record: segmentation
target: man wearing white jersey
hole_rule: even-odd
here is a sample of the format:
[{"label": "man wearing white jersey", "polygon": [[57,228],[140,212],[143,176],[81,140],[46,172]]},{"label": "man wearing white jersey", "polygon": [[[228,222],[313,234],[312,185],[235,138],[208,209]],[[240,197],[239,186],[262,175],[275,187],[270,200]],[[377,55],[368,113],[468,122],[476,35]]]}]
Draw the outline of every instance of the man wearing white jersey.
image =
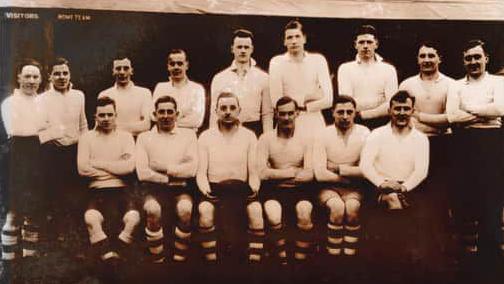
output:
[{"label": "man wearing white jersey", "polygon": [[359,167],[360,154],[370,130],[363,126],[354,123],[356,112],[356,102],[352,97],[341,95],[336,97],[333,111],[334,125],[328,126],[315,141],[313,157],[315,176],[318,182],[322,183],[319,199],[329,214],[327,226],[327,234],[326,251],[329,256],[338,256],[342,255],[353,256],[357,254],[360,229],[359,214],[364,187],[363,175]]},{"label": "man wearing white jersey", "polygon": [[354,47],[357,52],[355,60],[353,61],[341,64],[337,72],[338,90],[339,95],[348,95],[354,98],[357,104],[357,121],[362,123],[371,129],[384,125],[387,120],[387,113],[388,103],[391,97],[397,90],[397,76],[395,68],[390,64],[383,62],[383,58],[375,52],[379,45],[376,29],[370,25],[363,25],[357,31],[355,35]]},{"label": "man wearing white jersey", "polygon": [[242,125],[254,131],[258,137],[264,132],[271,131],[273,127],[273,112],[269,90],[268,74],[256,66],[256,62],[251,56],[254,50],[253,41],[253,33],[247,30],[239,29],[234,32],[231,49],[234,59],[231,66],[215,75],[212,80],[211,87],[210,127],[217,127],[217,116],[214,110],[217,96],[224,91],[228,91],[236,94],[239,99],[242,110],[239,117],[240,121]]},{"label": "man wearing white jersey", "polygon": [[178,105],[179,116],[177,120],[178,127],[192,129],[196,132],[201,126],[205,116],[205,109],[206,105],[205,98],[205,90],[202,85],[189,79],[187,73],[189,66],[189,60],[186,52],[181,49],[172,49],[167,56],[167,68],[169,75],[169,81],[165,82],[159,82],[156,86],[153,93],[153,102],[162,96],[171,96],[177,101]]},{"label": "man wearing white jersey", "polygon": [[316,53],[306,52],[304,48],[307,38],[302,25],[299,21],[294,20],[289,22],[284,29],[284,42],[287,52],[272,58],[269,65],[270,82],[270,92],[273,106],[281,96],[287,96],[293,98],[299,104],[300,114],[297,121],[297,127],[305,137],[312,139],[316,133],[325,127],[325,122],[321,112],[323,110],[331,107],[333,99],[333,90],[327,62],[324,56]]},{"label": "man wearing white jersey", "polygon": [[465,256],[492,256],[498,251],[497,246],[498,225],[502,195],[502,160],[498,155],[502,155],[502,140],[500,134],[501,118],[504,114],[504,80],[500,77],[486,73],[486,68],[489,58],[486,52],[484,43],[480,40],[471,40],[464,45],[463,52],[463,60],[466,71],[466,76],[458,81],[450,87],[446,107],[449,121],[458,126],[454,132],[456,159],[456,164],[460,165],[458,179],[452,198],[454,199],[454,216],[462,242],[461,246]]},{"label": "man wearing white jersey", "polygon": [[101,92],[97,98],[108,97],[115,101],[117,109],[117,128],[129,132],[135,137],[142,132],[149,130],[151,114],[153,109],[152,97],[149,89],[142,87],[136,86],[131,79],[133,75],[133,68],[131,62],[128,58],[119,58],[113,61],[113,65],[112,74],[115,78],[115,85]]},{"label": "man wearing white jersey", "polygon": [[410,273],[410,269],[416,269],[411,262],[418,234],[416,230],[415,210],[417,210],[416,195],[422,194],[419,185],[427,177],[429,160],[429,142],[427,136],[414,128],[410,121],[414,108],[415,98],[405,91],[399,91],[390,99],[390,123],[372,131],[368,137],[361,154],[360,167],[363,174],[376,188],[379,204],[383,206],[385,210],[380,210],[373,214],[375,231],[369,232],[380,237],[379,241],[373,249],[377,250],[374,255],[379,257],[375,261],[380,264],[386,261],[386,266],[380,265],[380,271],[385,273],[386,277],[395,277]]},{"label": "man wearing white jersey", "polygon": [[[256,166],[256,149],[257,139],[254,133],[240,125],[238,118],[240,110],[240,105],[238,99],[234,94],[224,92],[219,95],[216,102],[216,110],[218,117],[218,127],[208,129],[201,134],[198,143],[199,162],[197,174],[197,184],[203,198],[198,206],[199,216],[198,225],[202,240],[201,244],[204,251],[206,261],[210,263],[218,262],[217,243],[221,241],[225,244],[230,244],[234,256],[241,256],[239,250],[248,243],[248,261],[253,264],[261,261],[263,248],[264,226],[261,204],[257,200],[260,182]],[[216,225],[221,231],[222,238],[218,239],[215,231]],[[249,241],[244,240],[244,232],[248,232]],[[234,257],[227,259],[237,261]]]},{"label": "man wearing white jersey", "polygon": [[46,170],[44,174],[50,208],[50,214],[53,218],[55,226],[51,229],[55,231],[55,235],[62,237],[66,235],[70,227],[75,226],[81,220],[83,203],[79,197],[82,189],[80,180],[77,170],[77,143],[80,136],[89,130],[85,112],[85,96],[83,92],[72,87],[69,61],[64,58],[56,58],[51,65],[50,81],[51,81],[50,89],[42,94],[40,98],[47,115],[48,128],[53,134],[49,141],[43,144],[43,155]]},{"label": "man wearing white jersey", "polygon": [[191,236],[191,220],[193,204],[192,199],[192,189],[190,179],[196,176],[197,164],[197,140],[195,132],[189,129],[179,128],[176,124],[178,114],[177,103],[173,97],[163,96],[156,100],[154,115],[156,125],[152,130],[139,135],[136,146],[136,169],[144,197],[143,206],[146,216],[146,225],[145,232],[150,254],[153,262],[159,263],[164,261],[165,256],[164,249],[164,235],[172,236],[174,233],[174,242],[168,246],[175,251],[171,257],[175,262],[184,262],[187,258],[187,253]]},{"label": "man wearing white jersey", "polygon": [[[115,264],[120,257],[126,258],[133,241],[133,233],[140,220],[139,212],[134,207],[130,194],[130,187],[125,180],[125,176],[132,173],[135,167],[134,139],[130,133],[116,128],[116,108],[114,100],[108,97],[102,97],[97,100],[95,117],[96,125],[95,129],[81,136],[79,140],[77,161],[79,174],[89,179],[89,194],[87,210],[83,216],[88,229],[90,243],[96,258],[106,263]],[[119,223],[122,218],[123,227],[119,229]],[[108,237],[119,233],[118,236],[113,238]]]},{"label": "man wearing white jersey", "polygon": [[6,199],[1,201],[8,207],[1,233],[2,253],[2,263],[7,270],[7,274],[12,273],[12,281],[17,274],[16,269],[19,257],[39,257],[39,243],[40,227],[44,225],[45,210],[44,206],[46,200],[42,186],[40,144],[45,142],[50,136],[45,124],[45,113],[37,93],[39,89],[42,79],[41,73],[42,67],[37,61],[30,59],[25,59],[18,67],[16,71],[17,77],[17,86],[12,95],[6,98],[1,105],[3,123],[9,139],[9,149],[6,179],[7,194]]},{"label": "man wearing white jersey", "polygon": [[[296,119],[299,113],[297,102],[289,97],[281,97],[276,104],[275,114],[278,122],[276,131],[265,133],[260,137],[258,144],[258,157],[259,173],[264,185],[261,191],[261,199],[265,201],[264,206],[266,215],[270,229],[270,237],[275,249],[275,256],[281,264],[287,264],[288,260],[286,248],[286,236],[294,236],[288,241],[295,241],[293,260],[300,262],[304,262],[312,255],[311,251],[314,249],[312,213],[313,206],[311,201],[315,192],[309,186],[309,182],[313,180],[312,157],[312,146],[310,142],[302,138],[296,125]],[[295,230],[288,227],[292,226]]]}]

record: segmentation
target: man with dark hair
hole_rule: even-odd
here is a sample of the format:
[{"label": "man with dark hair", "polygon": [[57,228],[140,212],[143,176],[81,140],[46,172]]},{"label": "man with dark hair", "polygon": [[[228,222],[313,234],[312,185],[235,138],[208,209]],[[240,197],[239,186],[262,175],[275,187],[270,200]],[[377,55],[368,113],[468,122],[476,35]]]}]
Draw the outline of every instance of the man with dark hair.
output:
[{"label": "man with dark hair", "polygon": [[176,100],[169,96],[162,96],[156,100],[154,115],[156,125],[152,130],[139,135],[136,146],[136,171],[142,187],[142,194],[144,195],[143,206],[146,216],[146,225],[145,232],[149,248],[148,249],[153,262],[158,263],[163,262],[165,257],[164,248],[164,234],[166,233],[170,236],[174,234],[174,243],[169,245],[174,249],[173,256],[169,256],[176,262],[182,262],[186,261],[191,235],[191,220],[193,204],[192,199],[192,187],[189,179],[195,177],[197,166],[197,140],[195,132],[189,129],[178,128],[177,123],[178,110]]},{"label": "man with dark hair", "polygon": [[354,123],[356,112],[356,102],[352,97],[341,95],[336,97],[333,109],[334,125],[329,126],[317,137],[314,147],[314,170],[317,181],[322,183],[319,200],[329,214],[327,229],[326,253],[330,256],[335,257],[342,255],[349,256],[355,256],[358,252],[358,243],[360,234],[360,225],[359,214],[364,187],[363,175],[359,167],[360,154],[370,130],[363,126]]},{"label": "man with dark hair", "polygon": [[273,111],[269,91],[268,74],[256,66],[256,62],[251,56],[254,50],[253,41],[253,35],[249,30],[238,29],[233,34],[233,41],[230,49],[234,59],[230,66],[217,74],[213,77],[211,85],[211,100],[210,127],[217,127],[217,116],[215,111],[216,99],[218,95],[223,91],[228,91],[234,93],[240,98],[241,108],[239,119],[242,125],[254,131],[258,137],[264,132],[271,131],[273,127]]},{"label": "man with dark hair", "polygon": [[270,92],[273,106],[281,96],[287,96],[293,98],[299,105],[300,114],[297,120],[297,126],[301,134],[307,138],[311,139],[326,126],[321,110],[331,107],[333,98],[333,90],[327,62],[324,56],[316,53],[306,52],[304,48],[307,38],[302,25],[299,21],[291,21],[285,26],[284,33],[284,45],[288,51],[284,54],[275,56],[271,59],[269,67],[270,79]]},{"label": "man with dark hair", "polygon": [[179,114],[177,121],[177,126],[183,128],[188,128],[192,129],[196,132],[202,124],[205,116],[205,109],[206,105],[205,98],[205,90],[202,85],[189,79],[186,72],[189,68],[189,62],[187,54],[183,49],[173,49],[168,53],[167,60],[167,68],[169,75],[169,81],[163,82],[159,82],[156,86],[153,93],[153,101],[156,101],[159,97],[168,95],[172,97],[177,101]]},{"label": "man with dark hair", "polygon": [[486,68],[489,58],[486,51],[484,42],[480,40],[471,40],[466,43],[463,50],[463,60],[466,71],[466,76],[450,86],[447,101],[446,109],[449,121],[456,125],[454,136],[458,143],[454,144],[457,156],[456,165],[465,165],[460,167],[459,178],[452,197],[454,201],[454,217],[459,233],[464,256],[468,256],[468,260],[476,256],[489,256],[493,258],[498,250],[496,237],[498,233],[500,208],[502,197],[502,171],[500,153],[502,153],[502,142],[499,132],[502,123],[500,117],[504,115],[504,80],[500,77],[488,74]]},{"label": "man with dark hair", "polygon": [[[206,261],[210,263],[217,263],[221,257],[217,252],[217,244],[221,241],[223,246],[231,244],[231,258],[223,258],[231,263],[241,260],[234,258],[241,256],[240,251],[248,242],[248,263],[259,263],[262,259],[264,228],[261,205],[256,198],[260,185],[260,181],[256,167],[256,149],[257,139],[254,133],[240,125],[238,117],[241,110],[237,96],[232,93],[224,92],[217,97],[216,104],[216,110],[218,117],[218,127],[208,129],[201,134],[198,141],[199,163],[197,173],[197,184],[202,197],[198,207],[199,215],[199,220],[198,224]],[[217,240],[216,225],[221,231],[221,238]],[[244,232],[247,232],[249,240],[244,240]]]},{"label": "man with dark hair", "polygon": [[411,258],[418,235],[414,226],[416,222],[414,213],[416,209],[415,195],[421,192],[418,187],[427,176],[429,160],[429,142],[427,136],[413,127],[410,120],[414,109],[415,98],[405,91],[399,91],[391,98],[389,109],[390,123],[372,131],[368,137],[361,154],[360,167],[363,174],[376,187],[379,204],[384,207],[384,211],[380,211],[373,215],[375,230],[371,231],[382,238],[374,249],[378,249],[375,261],[382,263],[385,258],[391,262],[380,266],[387,268],[381,270],[392,279],[396,276],[410,272],[418,267],[411,266]]},{"label": "man with dark hair", "polygon": [[371,129],[384,125],[387,120],[387,105],[390,98],[397,90],[397,76],[395,68],[390,64],[383,62],[383,58],[375,52],[379,44],[376,29],[370,25],[363,25],[357,31],[355,35],[354,47],[357,53],[354,61],[341,64],[338,69],[337,79],[338,81],[338,93],[351,96],[357,101],[357,121],[362,123]]},{"label": "man with dark hair", "polygon": [[[7,197],[4,202],[7,207],[7,213],[1,234],[2,250],[2,261],[8,270],[13,269],[19,257],[35,257],[39,256],[40,227],[44,224],[46,214],[44,206],[46,200],[41,185],[42,178],[40,144],[46,142],[47,133],[46,114],[42,106],[38,92],[42,80],[40,64],[32,59],[26,59],[19,66],[17,70],[17,86],[12,95],[6,98],[1,105],[3,123],[9,139],[9,151],[6,177],[7,183]],[[21,236],[22,243],[18,242]]]},{"label": "man with dark hair", "polygon": [[[288,260],[286,248],[286,236],[292,236],[289,241],[295,241],[295,245],[293,259],[298,262],[305,262],[308,258],[313,256],[314,247],[312,213],[312,195],[308,183],[313,180],[312,157],[312,144],[302,137],[296,125],[296,119],[299,113],[297,102],[292,98],[283,96],[277,101],[275,111],[276,118],[278,123],[276,131],[265,133],[260,137],[258,145],[258,156],[259,174],[264,183],[261,193],[261,199],[265,201],[264,207],[268,223],[270,227],[270,236],[275,252],[274,258],[278,258],[280,264],[287,264]],[[291,226],[296,229],[287,232]]]},{"label": "man with dark hair", "polygon": [[80,224],[82,207],[80,195],[81,189],[81,184],[77,169],[77,143],[80,136],[88,130],[88,124],[85,112],[85,96],[83,92],[73,88],[71,81],[71,74],[69,62],[64,58],[58,57],[50,66],[50,89],[43,93],[40,98],[44,108],[47,113],[48,125],[47,138],[48,142],[43,145],[44,166],[46,170],[44,174],[45,184],[47,188],[48,199],[51,203],[49,207],[54,226],[50,228],[61,241],[75,225]]},{"label": "man with dark hair", "polygon": [[153,106],[151,93],[149,89],[142,87],[136,86],[131,79],[133,75],[133,68],[131,62],[128,58],[118,58],[113,61],[113,66],[112,73],[115,78],[115,85],[112,87],[101,92],[97,98],[106,97],[110,97],[115,101],[117,108],[117,125],[118,129],[124,130],[136,137],[142,132],[149,130],[151,121],[150,116],[152,112]]},{"label": "man with dark hair", "polygon": [[[79,138],[77,163],[79,174],[89,179],[88,204],[84,217],[88,230],[90,243],[96,258],[108,264],[115,264],[120,257],[126,258],[132,243],[134,230],[140,221],[139,212],[134,208],[133,201],[130,195],[131,190],[124,177],[134,171],[135,165],[134,140],[131,133],[116,128],[116,105],[114,100],[103,95],[97,101],[95,117],[96,127]],[[110,239],[109,236],[117,234],[121,230],[117,238]],[[121,218],[124,226],[120,229],[118,224]]]}]

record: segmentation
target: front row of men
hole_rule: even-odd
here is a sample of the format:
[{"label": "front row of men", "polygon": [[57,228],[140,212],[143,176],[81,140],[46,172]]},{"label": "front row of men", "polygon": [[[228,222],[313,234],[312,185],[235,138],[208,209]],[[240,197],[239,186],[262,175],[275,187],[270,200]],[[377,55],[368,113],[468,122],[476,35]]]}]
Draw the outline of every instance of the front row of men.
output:
[{"label": "front row of men", "polygon": [[[410,121],[415,99],[402,90],[392,98],[390,105],[391,123],[371,133],[366,127],[353,123],[356,112],[355,100],[346,96],[339,96],[336,100],[333,113],[336,124],[327,127],[313,145],[300,135],[295,122],[300,110],[295,100],[284,96],[276,103],[277,131],[264,133],[258,142],[253,132],[243,127],[238,119],[240,108],[238,98],[231,93],[220,93],[216,106],[218,127],[204,131],[198,141],[194,131],[177,127],[177,102],[172,97],[164,96],[156,100],[154,115],[157,124],[152,130],[140,134],[135,145],[132,135],[115,127],[115,102],[107,97],[99,98],[96,111],[96,128],[82,136],[78,150],[78,167],[80,175],[90,177],[89,204],[85,216],[90,241],[94,250],[102,260],[116,260],[121,256],[127,257],[137,227],[145,213],[145,235],[151,262],[162,263],[168,254],[174,262],[183,262],[187,259],[190,241],[196,239],[191,224],[193,217],[193,198],[197,198],[197,235],[206,262],[215,263],[222,257],[235,260],[246,255],[249,263],[259,263],[264,255],[266,229],[276,258],[280,264],[288,264],[291,243],[293,260],[302,261],[312,257],[316,244],[313,215],[314,208],[321,207],[328,212],[327,224],[326,253],[331,256],[357,254],[360,228],[359,219],[360,204],[367,178],[379,189],[380,199],[391,210],[404,208],[407,204],[406,193],[416,188],[427,175],[428,161],[428,141],[425,135],[411,127]],[[140,185],[132,189],[125,180],[136,169]],[[196,177],[199,194],[193,195],[192,177]],[[118,212],[123,222],[122,228],[117,227]],[[138,200],[143,208],[140,213],[137,206]],[[267,223],[265,228],[262,203]],[[172,240],[169,245],[164,238]]]}]

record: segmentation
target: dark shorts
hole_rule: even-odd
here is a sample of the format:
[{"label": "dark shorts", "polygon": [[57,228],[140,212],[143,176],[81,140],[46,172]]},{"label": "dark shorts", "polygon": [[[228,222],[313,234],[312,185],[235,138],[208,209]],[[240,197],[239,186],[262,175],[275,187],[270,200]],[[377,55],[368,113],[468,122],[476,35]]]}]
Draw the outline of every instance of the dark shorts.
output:
[{"label": "dark shorts", "polygon": [[41,148],[38,136],[22,137],[15,136],[8,140],[9,150],[7,165],[7,181],[6,186],[7,191],[8,209],[12,210],[23,215],[39,216],[45,212],[47,201],[45,195],[44,188],[41,184],[43,171],[40,162],[41,152]]}]

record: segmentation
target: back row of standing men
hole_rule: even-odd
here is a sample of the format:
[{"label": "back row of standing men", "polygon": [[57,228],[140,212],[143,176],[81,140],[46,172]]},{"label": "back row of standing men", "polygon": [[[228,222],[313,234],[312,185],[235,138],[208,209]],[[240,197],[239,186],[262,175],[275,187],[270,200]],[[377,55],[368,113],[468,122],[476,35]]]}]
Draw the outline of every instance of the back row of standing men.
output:
[{"label": "back row of standing men", "polygon": [[[37,241],[41,214],[35,214],[46,195],[57,204],[59,224],[75,210],[75,180],[79,180],[75,166],[78,162],[80,174],[91,179],[90,186],[93,192],[85,216],[92,244],[102,250],[99,254],[103,259],[115,259],[119,249],[112,249],[101,227],[107,206],[123,199],[124,225],[118,237],[120,246],[131,243],[133,230],[141,218],[123,191],[109,190],[126,186],[121,176],[132,172],[136,165],[138,177],[145,185],[143,206],[147,214],[146,235],[154,261],[163,261],[163,229],[159,222],[161,206],[171,205],[178,212],[173,259],[182,262],[190,234],[190,217],[192,200],[186,179],[195,175],[197,166],[197,184],[202,196],[199,205],[199,225],[207,260],[216,261],[213,214],[216,202],[228,203],[224,208],[247,207],[250,241],[250,261],[260,260],[264,230],[261,205],[254,196],[260,188],[260,179],[282,180],[264,188],[297,188],[314,177],[309,174],[313,167],[317,180],[332,183],[330,190],[320,195],[320,202],[329,208],[327,252],[338,256],[345,242],[347,254],[354,254],[359,224],[355,213],[360,205],[360,197],[353,188],[353,177],[364,176],[379,189],[392,208],[402,208],[406,201],[404,193],[415,189],[426,176],[428,161],[428,141],[420,131],[430,136],[432,153],[442,153],[446,145],[441,137],[456,128],[458,157],[461,173],[454,182],[459,193],[452,208],[460,218],[460,226],[468,236],[464,245],[468,253],[477,253],[478,221],[484,216],[481,204],[491,204],[488,214],[497,218],[501,192],[494,187],[499,183],[500,162],[494,157],[501,152],[498,130],[501,125],[500,116],[504,115],[504,84],[502,79],[486,73],[488,58],[482,41],[470,41],[464,49],[464,62],[468,75],[457,82],[439,72],[440,56],[438,48],[431,43],[421,44],[418,53],[419,75],[407,79],[398,87],[410,94],[399,91],[395,106],[390,99],[398,90],[396,70],[374,52],[379,45],[373,26],[362,26],[355,36],[356,60],[340,65],[338,72],[338,93],[354,99],[338,99],[334,109],[337,127],[326,129],[321,110],[333,106],[333,92],[327,61],[322,55],[304,51],[306,37],[299,22],[293,21],[285,26],[284,43],[288,52],[270,59],[269,75],[254,65],[252,34],[244,29],[235,32],[231,49],[235,58],[231,66],[214,76],[211,87],[210,129],[200,135],[197,156],[196,133],[205,117],[205,92],[203,86],[187,79],[188,60],[184,50],[174,50],[167,56],[170,81],[157,84],[152,97],[149,90],[135,85],[131,80],[133,68],[129,59],[114,60],[113,68],[116,84],[98,95],[95,130],[89,132],[84,110],[84,93],[71,88],[69,64],[64,60],[56,61],[51,70],[51,90],[36,96],[41,80],[40,67],[35,63],[24,64],[17,72],[19,88],[2,103],[2,117],[11,142],[9,185],[9,213],[2,229],[3,260],[15,259],[18,246],[19,222],[15,211],[25,215],[22,234],[24,257],[35,254],[33,243]],[[303,234],[313,226],[309,220],[311,204],[305,190],[299,190],[294,197],[265,196],[266,200],[295,200],[297,226]],[[281,202],[266,202],[264,207],[273,232],[282,231]],[[366,128],[348,132],[344,128],[353,118],[372,129],[385,125],[389,112],[392,116],[392,124],[377,129],[368,137]],[[260,171],[249,165],[255,163],[255,136],[237,125],[237,121],[259,135],[264,133],[259,143]],[[309,247],[310,237],[301,234],[296,259],[305,259]],[[304,144],[318,137],[314,153],[303,150]],[[33,158],[41,154],[47,170],[40,174],[40,168]],[[310,165],[306,155],[317,155],[313,163],[327,161],[327,165]],[[158,190],[165,185],[175,188],[186,188],[176,193]],[[277,131],[273,132],[273,106],[276,105]],[[282,233],[274,234],[278,245],[282,246]],[[42,178],[46,181],[46,193],[37,182]],[[220,216],[236,217],[236,210],[232,210]],[[238,216],[228,222],[242,222],[247,218]],[[242,203],[237,204],[231,194],[241,196]],[[156,127],[149,131],[152,119],[156,122]],[[365,139],[368,145],[360,158]],[[136,152],[132,136],[137,138]],[[279,248],[279,258],[286,253]],[[480,161],[497,161],[484,165]],[[77,142],[80,138],[77,161]]]}]

